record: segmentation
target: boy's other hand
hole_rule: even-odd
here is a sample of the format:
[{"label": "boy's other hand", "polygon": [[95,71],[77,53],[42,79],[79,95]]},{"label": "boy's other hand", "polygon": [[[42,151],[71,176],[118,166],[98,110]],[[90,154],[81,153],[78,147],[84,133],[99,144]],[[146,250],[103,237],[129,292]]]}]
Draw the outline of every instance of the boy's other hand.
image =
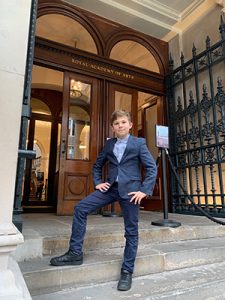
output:
[{"label": "boy's other hand", "polygon": [[140,191],[136,191],[138,192],[131,192],[127,194],[129,195],[133,195],[130,201],[130,202],[134,202],[134,204],[138,204],[140,205],[142,199],[146,197],[147,195],[144,193]]},{"label": "boy's other hand", "polygon": [[101,192],[105,192],[110,188],[110,184],[107,182],[99,184],[95,187],[98,191],[99,189]]}]

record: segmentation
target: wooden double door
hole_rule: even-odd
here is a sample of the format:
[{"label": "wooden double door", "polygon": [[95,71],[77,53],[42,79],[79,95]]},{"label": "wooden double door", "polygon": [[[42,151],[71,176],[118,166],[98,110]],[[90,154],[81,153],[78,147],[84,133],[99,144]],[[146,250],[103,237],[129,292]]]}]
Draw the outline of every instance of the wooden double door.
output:
[{"label": "wooden double door", "polygon": [[[64,72],[63,92],[39,89],[32,89],[32,117],[29,125],[28,148],[37,150],[37,159],[27,161],[23,200],[23,208],[27,211],[57,211],[57,215],[71,215],[76,204],[93,190],[92,179],[92,167],[107,138],[113,137],[110,124],[111,113],[116,109],[123,109],[131,113],[133,125],[132,134],[145,137],[150,150],[156,159],[158,150],[154,145],[154,133],[155,125],[158,121],[158,111],[162,111],[158,105],[159,98],[155,97],[153,101],[140,105],[141,93],[137,89],[113,83],[109,81],[69,72]],[[159,174],[154,194],[151,201],[143,201],[143,208],[147,210],[158,210],[162,206],[160,186],[160,174]],[[105,210],[111,210],[107,206]]]},{"label": "wooden double door", "polygon": [[129,111],[132,116],[133,125],[132,134],[138,135],[138,91],[133,88],[127,87],[91,77],[65,71],[64,78],[63,104],[62,113],[62,121],[60,153],[59,175],[58,186],[57,215],[71,215],[76,204],[93,190],[92,179],[92,167],[97,157],[107,138],[114,137],[110,125],[110,115],[116,109],[123,109]]}]

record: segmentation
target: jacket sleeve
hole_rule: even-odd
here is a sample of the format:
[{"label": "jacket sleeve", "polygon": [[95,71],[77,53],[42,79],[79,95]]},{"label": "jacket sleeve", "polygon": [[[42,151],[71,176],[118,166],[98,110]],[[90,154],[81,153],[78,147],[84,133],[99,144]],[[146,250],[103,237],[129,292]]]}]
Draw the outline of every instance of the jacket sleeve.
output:
[{"label": "jacket sleeve", "polygon": [[93,180],[94,187],[99,184],[103,182],[102,179],[102,170],[105,164],[107,159],[106,150],[106,146],[105,146],[100,153],[94,165],[93,166],[92,170]]},{"label": "jacket sleeve", "polygon": [[146,194],[151,196],[154,188],[157,175],[157,167],[155,161],[147,147],[146,142],[146,140],[142,138],[141,140],[140,151],[140,160],[145,170],[145,174],[144,179],[141,186],[140,191],[141,191]]}]

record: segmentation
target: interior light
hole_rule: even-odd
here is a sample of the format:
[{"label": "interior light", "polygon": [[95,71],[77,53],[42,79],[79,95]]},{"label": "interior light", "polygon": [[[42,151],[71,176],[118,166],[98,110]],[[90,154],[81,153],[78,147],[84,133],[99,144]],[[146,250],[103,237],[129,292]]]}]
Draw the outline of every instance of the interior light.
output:
[{"label": "interior light", "polygon": [[79,145],[79,148],[82,149],[86,149],[87,148],[86,145]]}]

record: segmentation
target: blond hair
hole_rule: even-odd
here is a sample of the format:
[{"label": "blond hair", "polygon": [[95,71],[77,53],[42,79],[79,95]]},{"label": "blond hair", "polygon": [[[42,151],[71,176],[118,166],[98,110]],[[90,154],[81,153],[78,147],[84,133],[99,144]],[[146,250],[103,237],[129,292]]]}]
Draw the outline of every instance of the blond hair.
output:
[{"label": "blond hair", "polygon": [[131,117],[130,113],[122,110],[116,110],[112,113],[111,118],[111,125],[113,125],[113,122],[119,118],[120,117],[125,117],[123,116],[127,117],[129,122],[131,122]]}]

